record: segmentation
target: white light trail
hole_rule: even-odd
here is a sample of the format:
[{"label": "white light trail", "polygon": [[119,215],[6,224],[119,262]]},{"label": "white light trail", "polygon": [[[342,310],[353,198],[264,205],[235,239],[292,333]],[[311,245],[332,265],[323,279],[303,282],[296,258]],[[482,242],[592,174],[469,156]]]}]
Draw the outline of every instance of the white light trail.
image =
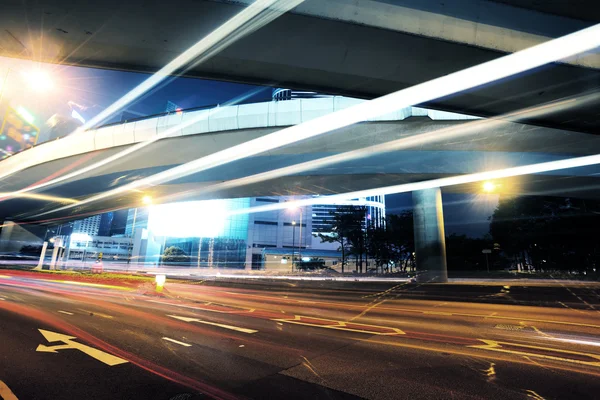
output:
[{"label": "white light trail", "polygon": [[490,119],[478,120],[465,123],[387,142],[322,158],[268,171],[245,177],[222,182],[198,189],[168,196],[157,201],[170,200],[177,197],[184,197],[200,193],[204,195],[209,193],[257,183],[282,177],[295,175],[304,172],[326,167],[330,165],[373,156],[377,154],[411,148],[417,148],[429,144],[476,134],[480,136],[485,131],[525,118],[531,118],[551,112],[563,111],[575,105],[581,105],[598,98],[595,93],[575,98],[538,106]]},{"label": "white light trail", "polygon": [[[110,117],[117,112],[172,75],[183,69],[191,63],[196,65],[206,60],[243,37],[267,24],[304,1],[305,0],[257,0],[173,60],[165,66],[86,123],[74,133],[84,135],[84,131],[93,127]],[[34,185],[16,192],[21,193],[35,190],[56,184],[95,169],[131,154],[156,141],[170,136],[175,132],[208,116],[204,116],[194,121],[187,121],[147,141],[142,142],[112,156],[74,172],[38,185]],[[0,173],[0,180],[28,167],[28,165],[18,165],[14,168]],[[240,100],[245,99],[256,92],[243,96]],[[227,104],[235,104],[234,101]]]},{"label": "white light trail", "polygon": [[316,204],[336,204],[337,201],[381,195],[386,195],[409,192],[440,187],[452,186],[490,180],[541,173],[600,164],[600,154],[521,166],[503,169],[436,179],[412,183],[377,188],[299,200],[285,203],[276,203],[268,205],[230,211],[230,214],[242,214],[262,212],[283,209],[290,207],[301,207]]},{"label": "white light trail", "polygon": [[[81,201],[80,205],[97,201],[134,190],[156,185],[274,149],[313,137],[413,105],[423,103],[466,90],[581,53],[600,46],[600,24],[576,32],[506,56],[404,89],[382,97],[347,108],[261,137],[229,148],[103,193]],[[38,215],[43,215],[72,208],[66,206]]]},{"label": "white light trail", "polygon": [[[160,83],[171,75],[175,74],[192,62],[199,63],[219,52],[243,37],[265,25],[304,1],[305,0],[256,0],[237,14],[174,59],[154,74],[89,121],[81,129],[89,129],[105,120]],[[269,11],[261,16],[265,10]],[[253,23],[254,18],[259,20]]]}]

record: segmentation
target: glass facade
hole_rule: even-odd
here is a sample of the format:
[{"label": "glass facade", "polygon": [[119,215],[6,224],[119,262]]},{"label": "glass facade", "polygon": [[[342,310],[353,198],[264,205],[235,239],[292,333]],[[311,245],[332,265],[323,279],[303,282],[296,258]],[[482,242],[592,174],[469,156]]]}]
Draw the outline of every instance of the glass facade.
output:
[{"label": "glass facade", "polygon": [[[165,250],[171,247],[175,247],[182,250],[185,256],[174,264],[194,267],[235,268],[245,268],[248,238],[249,218],[248,214],[230,214],[231,211],[248,208],[250,204],[250,198],[232,199],[186,202],[161,205],[150,207],[148,215],[148,241],[153,241],[160,244],[160,254],[164,254]],[[158,259],[159,264],[168,265],[172,263]],[[147,245],[147,250],[153,247]]]}]

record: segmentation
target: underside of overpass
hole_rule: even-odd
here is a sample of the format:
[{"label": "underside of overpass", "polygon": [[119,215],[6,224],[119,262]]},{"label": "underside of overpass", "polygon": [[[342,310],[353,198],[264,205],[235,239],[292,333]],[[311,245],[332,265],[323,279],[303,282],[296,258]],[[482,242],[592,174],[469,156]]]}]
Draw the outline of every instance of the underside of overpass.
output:
[{"label": "underside of overpass", "polygon": [[[528,0],[489,1],[485,0],[450,0],[443,2],[408,0],[335,0],[329,1],[307,0],[294,9],[224,49],[206,61],[185,69],[184,75],[325,92],[365,98],[373,98],[460,70],[600,22],[600,5],[594,0],[540,2]],[[182,0],[172,7],[163,2],[130,1],[125,3],[116,0],[76,3],[66,0],[28,0],[4,3],[0,15],[0,55],[55,63],[135,71],[154,72],[250,3],[250,0]],[[493,116],[584,93],[595,93],[600,86],[600,60],[596,52],[555,64],[492,84],[431,102],[427,107],[483,116]],[[596,133],[600,123],[597,117],[598,98],[567,113],[531,118],[528,123],[565,129]]]}]

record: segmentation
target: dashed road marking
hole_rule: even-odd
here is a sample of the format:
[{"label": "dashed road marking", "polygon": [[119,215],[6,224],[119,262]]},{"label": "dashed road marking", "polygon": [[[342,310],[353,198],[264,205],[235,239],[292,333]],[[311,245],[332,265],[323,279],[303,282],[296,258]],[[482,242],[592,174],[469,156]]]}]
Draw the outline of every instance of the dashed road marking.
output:
[{"label": "dashed road marking", "polygon": [[73,313],[65,311],[59,310],[56,312],[68,315],[74,315]]},{"label": "dashed road marking", "polygon": [[225,324],[216,323],[208,321],[201,320],[197,318],[193,318],[181,316],[173,315],[166,315],[172,318],[187,322],[196,322],[202,324],[210,325],[236,331],[245,333],[250,334],[257,333],[258,330],[249,329]]},{"label": "dashed road marking", "polygon": [[109,315],[92,311],[83,309],[77,309],[79,310],[86,313],[108,319],[113,319],[114,317]]},{"label": "dashed road marking", "polygon": [[190,347],[193,345],[186,343],[182,342],[177,340],[166,337],[164,337],[161,339],[180,345],[186,347]]},{"label": "dashed road marking", "polygon": [[10,389],[4,382],[0,380],[0,398],[4,400],[18,400],[18,399]]}]

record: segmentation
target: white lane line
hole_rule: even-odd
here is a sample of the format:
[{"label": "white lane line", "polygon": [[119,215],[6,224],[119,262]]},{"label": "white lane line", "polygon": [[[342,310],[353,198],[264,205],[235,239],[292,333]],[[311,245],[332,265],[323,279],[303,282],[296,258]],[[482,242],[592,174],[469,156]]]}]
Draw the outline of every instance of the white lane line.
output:
[{"label": "white lane line", "polygon": [[0,301],[4,301],[7,299],[0,297]]},{"label": "white lane line", "polygon": [[256,330],[229,325],[217,323],[201,320],[197,318],[193,318],[174,315],[167,315],[170,317],[187,322],[195,322],[203,324],[210,325],[241,332],[249,334],[257,333],[258,331]]},{"label": "white lane line", "polygon": [[113,319],[113,316],[93,311],[82,309],[77,309],[88,314],[92,316],[97,316],[108,319]]},{"label": "white lane line", "polygon": [[163,337],[162,339],[185,347],[191,347],[192,345],[172,339],[167,337]]},{"label": "white lane line", "polygon": [[73,313],[65,311],[59,310],[56,312],[68,315],[74,315]]},{"label": "white lane line", "polygon": [[10,389],[4,382],[0,380],[0,398],[4,400],[18,400],[18,399]]}]

